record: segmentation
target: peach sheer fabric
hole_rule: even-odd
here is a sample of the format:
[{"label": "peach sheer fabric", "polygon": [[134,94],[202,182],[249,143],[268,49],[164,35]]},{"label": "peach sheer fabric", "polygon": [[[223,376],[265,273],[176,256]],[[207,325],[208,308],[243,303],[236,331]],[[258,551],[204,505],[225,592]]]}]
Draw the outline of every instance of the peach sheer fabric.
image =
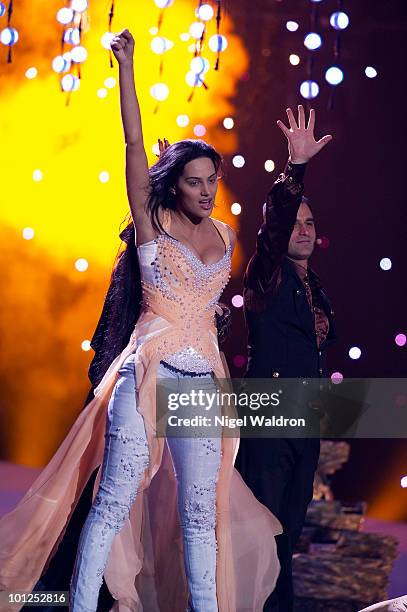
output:
[{"label": "peach sheer fabric", "polygon": [[[90,475],[102,463],[107,405],[121,366],[130,354],[135,354],[137,408],[144,418],[150,454],[150,464],[145,472],[134,504],[121,532],[115,536],[104,575],[108,588],[116,601],[112,610],[120,612],[182,612],[187,608],[188,593],[183,560],[182,539],[177,508],[176,483],[171,460],[165,439],[155,437],[156,373],[160,360],[190,345],[211,363],[216,379],[228,377],[227,367],[219,351],[214,317],[216,303],[229,279],[231,253],[227,227],[221,222],[213,220],[226,245],[226,253],[219,262],[206,266],[186,246],[163,234],[157,238],[157,255],[154,264],[156,283],[143,283],[143,309],[127,347],[114,361],[95,392],[95,397],[82,412],[52,459],[15,509],[0,520],[0,590],[31,591],[47,566],[63,535],[70,517]],[[260,612],[265,600],[274,587],[279,571],[274,535],[281,533],[281,524],[253,495],[233,466],[239,439],[224,437],[222,441],[222,458],[217,487],[217,598],[220,612]],[[167,213],[163,226],[169,231],[170,217]],[[4,612],[20,608],[14,605],[1,608]]]}]

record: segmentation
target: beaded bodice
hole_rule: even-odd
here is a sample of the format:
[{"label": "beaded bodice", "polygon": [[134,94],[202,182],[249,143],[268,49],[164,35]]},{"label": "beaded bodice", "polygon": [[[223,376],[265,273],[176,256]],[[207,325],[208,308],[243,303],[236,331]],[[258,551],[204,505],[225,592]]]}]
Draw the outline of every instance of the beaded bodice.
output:
[{"label": "beaded bodice", "polygon": [[156,348],[164,360],[175,368],[195,372],[200,372],[212,370],[218,354],[215,320],[215,307],[230,277],[231,257],[231,246],[225,242],[225,253],[219,261],[211,264],[205,264],[187,247],[182,243],[169,236],[162,234],[152,241],[143,245],[138,248],[143,291],[143,312],[157,315],[165,324],[165,333],[161,334]]}]

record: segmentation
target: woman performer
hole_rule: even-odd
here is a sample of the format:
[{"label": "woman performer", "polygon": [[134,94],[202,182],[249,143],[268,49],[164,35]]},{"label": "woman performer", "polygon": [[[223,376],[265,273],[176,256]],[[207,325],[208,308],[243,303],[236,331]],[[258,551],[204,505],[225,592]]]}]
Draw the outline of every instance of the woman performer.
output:
[{"label": "woman performer", "polygon": [[210,612],[259,611],[274,586],[279,570],[274,537],[282,528],[273,515],[256,500],[233,468],[238,440],[224,437],[156,437],[156,378],[175,381],[179,393],[189,389],[199,376],[199,387],[215,393],[217,380],[227,377],[216,338],[215,308],[229,277],[235,235],[227,225],[210,218],[216,196],[221,158],[214,148],[201,141],[184,140],[167,147],[149,171],[143,141],[140,112],[134,85],[133,59],[134,39],[126,29],[114,38],[111,46],[119,65],[121,111],[126,145],[126,172],[127,190],[136,237],[143,298],[141,312],[127,346],[111,364],[97,388],[95,394],[52,459],[15,510],[1,520],[0,584],[3,590],[31,590],[57,548],[76,503],[93,470],[101,464],[93,504],[81,534],[71,586],[70,608],[74,612],[95,612],[103,576],[116,602],[112,609],[123,611],[179,611]]}]

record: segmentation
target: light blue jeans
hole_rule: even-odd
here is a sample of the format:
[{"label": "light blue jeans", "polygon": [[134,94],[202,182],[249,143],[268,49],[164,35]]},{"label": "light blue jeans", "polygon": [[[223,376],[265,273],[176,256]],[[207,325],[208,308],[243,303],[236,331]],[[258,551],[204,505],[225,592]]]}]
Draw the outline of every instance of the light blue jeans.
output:
[{"label": "light blue jeans", "polygon": [[[82,531],[71,583],[71,612],[95,612],[104,571],[114,537],[121,529],[135,499],[142,475],[149,462],[149,454],[143,418],[136,409],[135,396],[134,355],[130,355],[122,367],[108,406],[105,447],[100,486]],[[221,454],[221,441],[219,437],[168,437],[167,442],[171,455],[177,482],[179,516],[183,534],[184,562],[190,594],[190,610],[194,612],[218,612],[216,593],[216,539],[215,535],[216,515],[216,486]],[[158,378],[171,379],[171,389],[178,388],[180,393],[186,391],[192,380],[199,380],[199,387],[208,391],[215,391],[215,385],[211,376],[195,378],[168,370],[164,365],[160,365],[157,374]]]}]

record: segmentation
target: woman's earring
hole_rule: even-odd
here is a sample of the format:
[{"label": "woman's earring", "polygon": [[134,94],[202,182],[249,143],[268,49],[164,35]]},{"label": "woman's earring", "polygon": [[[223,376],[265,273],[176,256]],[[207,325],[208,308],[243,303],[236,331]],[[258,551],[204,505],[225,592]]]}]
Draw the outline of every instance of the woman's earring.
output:
[{"label": "woman's earring", "polygon": [[176,194],[176,189],[173,187],[170,188],[170,193],[174,195]]}]

